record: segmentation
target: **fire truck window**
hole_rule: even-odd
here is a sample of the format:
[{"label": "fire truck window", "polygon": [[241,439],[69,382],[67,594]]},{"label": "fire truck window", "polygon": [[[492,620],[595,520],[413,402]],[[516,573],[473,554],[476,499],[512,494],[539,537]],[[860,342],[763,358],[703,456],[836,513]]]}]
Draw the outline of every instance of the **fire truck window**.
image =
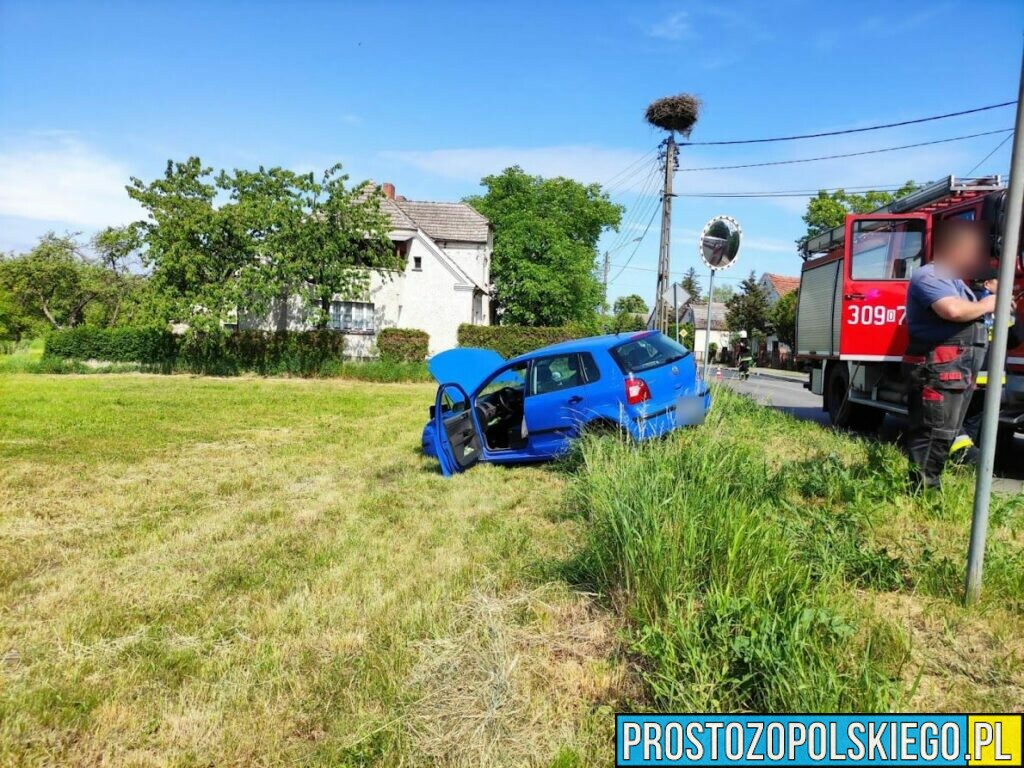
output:
[{"label": "fire truck window", "polygon": [[915,219],[898,220],[863,220],[854,222],[851,267],[851,277],[856,280],[908,280],[922,261],[925,228],[923,220]]}]

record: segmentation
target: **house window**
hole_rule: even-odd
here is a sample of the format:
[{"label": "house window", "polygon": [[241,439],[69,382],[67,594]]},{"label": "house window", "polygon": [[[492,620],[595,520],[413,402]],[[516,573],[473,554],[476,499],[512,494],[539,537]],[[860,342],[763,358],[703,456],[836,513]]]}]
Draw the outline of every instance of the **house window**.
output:
[{"label": "house window", "polygon": [[330,327],[335,330],[350,331],[374,331],[374,304],[366,302],[335,301],[331,305],[331,312]]},{"label": "house window", "polygon": [[422,256],[413,256],[413,271],[422,271]]}]

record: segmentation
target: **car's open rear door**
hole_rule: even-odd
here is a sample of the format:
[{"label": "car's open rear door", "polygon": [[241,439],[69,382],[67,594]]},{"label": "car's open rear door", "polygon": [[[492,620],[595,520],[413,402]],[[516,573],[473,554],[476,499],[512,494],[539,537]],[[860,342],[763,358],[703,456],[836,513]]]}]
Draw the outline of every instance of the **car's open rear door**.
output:
[{"label": "car's open rear door", "polygon": [[435,455],[438,457],[443,475],[448,476],[464,471],[478,462],[482,456],[482,445],[468,394],[459,384],[447,383],[438,387],[434,408],[434,426],[433,435]]}]

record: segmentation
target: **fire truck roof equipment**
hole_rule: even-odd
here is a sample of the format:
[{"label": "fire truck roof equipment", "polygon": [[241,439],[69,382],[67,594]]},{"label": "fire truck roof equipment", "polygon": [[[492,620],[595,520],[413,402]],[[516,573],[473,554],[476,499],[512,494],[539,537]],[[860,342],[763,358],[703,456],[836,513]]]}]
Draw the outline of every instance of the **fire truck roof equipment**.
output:
[{"label": "fire truck roof equipment", "polygon": [[[1000,175],[962,179],[951,175],[941,180],[928,184],[909,194],[871,212],[875,214],[895,214],[911,212],[934,212],[971,198],[982,196],[1005,188]],[[800,254],[805,261],[816,254],[827,253],[844,242],[845,226],[841,225],[830,230],[803,240],[800,245]]]}]

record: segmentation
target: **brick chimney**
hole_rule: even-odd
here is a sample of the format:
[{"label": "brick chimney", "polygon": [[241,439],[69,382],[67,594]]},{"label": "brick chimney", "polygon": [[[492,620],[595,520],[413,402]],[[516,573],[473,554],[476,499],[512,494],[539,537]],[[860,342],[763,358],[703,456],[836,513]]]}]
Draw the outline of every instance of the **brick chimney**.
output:
[{"label": "brick chimney", "polygon": [[396,192],[394,184],[388,182],[384,182],[381,186],[382,191],[385,197],[390,200],[395,200],[395,192]]}]

